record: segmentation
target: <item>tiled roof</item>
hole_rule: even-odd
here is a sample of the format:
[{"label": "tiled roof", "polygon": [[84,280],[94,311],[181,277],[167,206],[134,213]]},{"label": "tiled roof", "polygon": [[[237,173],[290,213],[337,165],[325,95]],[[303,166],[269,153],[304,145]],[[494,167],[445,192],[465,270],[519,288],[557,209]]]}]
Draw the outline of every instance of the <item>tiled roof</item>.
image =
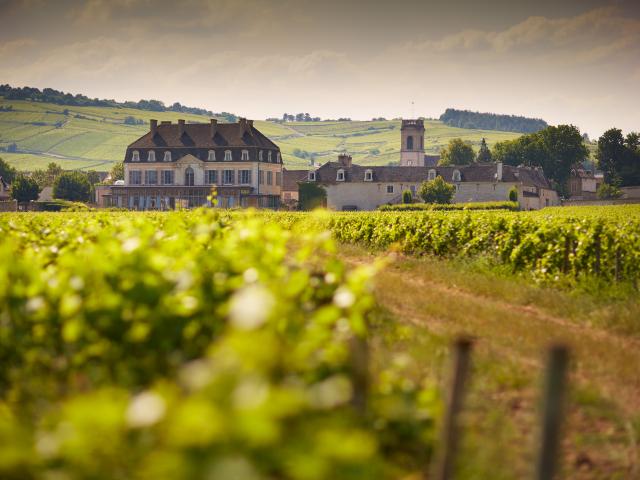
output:
[{"label": "tiled roof", "polygon": [[[397,182],[414,183],[426,181],[430,170],[436,170],[436,176],[440,176],[448,182],[453,182],[453,171],[459,170],[462,182],[494,182],[497,174],[497,164],[470,165],[466,166],[422,167],[378,166],[370,166],[366,167],[354,164],[350,167],[346,167],[338,162],[328,162],[316,170],[316,181],[320,183],[335,184],[338,170],[343,168],[345,175],[345,183],[365,182],[365,171],[370,170],[372,174],[372,182],[399,183]],[[541,171],[525,167],[516,167],[504,165],[502,181],[510,183],[521,183],[525,185],[548,189],[552,188]]]},{"label": "tiled roof", "polygon": [[298,191],[298,182],[307,180],[308,176],[308,170],[293,170],[283,169],[283,180],[282,191]]},{"label": "tiled roof", "polygon": [[245,130],[240,123],[218,123],[215,128],[215,137],[211,137],[211,124],[184,124],[184,133],[180,137],[180,124],[174,124],[161,123],[157,127],[156,135],[148,132],[130,145],[129,148],[178,148],[237,147],[250,146],[277,149],[277,145],[270,140],[252,125],[249,123]]}]

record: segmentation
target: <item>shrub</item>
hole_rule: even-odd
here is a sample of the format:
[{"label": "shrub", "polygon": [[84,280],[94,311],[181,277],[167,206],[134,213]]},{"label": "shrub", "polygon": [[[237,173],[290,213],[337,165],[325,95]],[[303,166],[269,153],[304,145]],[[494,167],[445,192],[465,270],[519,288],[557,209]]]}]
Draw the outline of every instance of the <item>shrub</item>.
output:
[{"label": "shrub", "polygon": [[404,190],[402,194],[402,203],[405,204],[412,204],[413,202],[413,196],[411,191],[409,190]]},{"label": "shrub", "polygon": [[596,193],[598,198],[603,200],[616,199],[622,197],[622,191],[616,185],[610,184],[602,183],[598,188]]},{"label": "shrub", "polygon": [[91,185],[86,174],[78,171],[73,171],[71,172],[63,172],[55,181],[53,187],[53,192],[54,198],[72,201],[77,201],[86,202],[91,200]]},{"label": "shrub", "polygon": [[419,196],[427,203],[450,204],[455,194],[455,186],[444,181],[444,180],[441,176],[437,176],[434,180],[422,183],[419,190]]},{"label": "shrub", "polygon": [[508,197],[509,201],[513,202],[517,202],[518,200],[518,192],[516,187],[515,186],[511,188],[508,193]]}]

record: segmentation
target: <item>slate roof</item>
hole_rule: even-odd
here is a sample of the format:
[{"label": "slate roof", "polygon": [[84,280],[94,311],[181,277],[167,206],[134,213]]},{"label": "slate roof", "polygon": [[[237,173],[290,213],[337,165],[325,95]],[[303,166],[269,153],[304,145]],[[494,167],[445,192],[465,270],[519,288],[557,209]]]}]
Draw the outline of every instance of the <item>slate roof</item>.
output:
[{"label": "slate roof", "polygon": [[306,181],[308,177],[308,170],[290,170],[283,168],[283,176],[282,191],[298,191],[298,182]]},{"label": "slate roof", "polygon": [[258,147],[272,149],[278,149],[277,145],[270,140],[249,122],[245,131],[240,123],[217,123],[215,137],[211,138],[211,124],[184,124],[184,134],[179,136],[180,126],[176,123],[163,122],[158,125],[156,134],[152,135],[151,130],[128,146],[132,149],[157,148],[195,148],[232,147]]},{"label": "slate roof", "polygon": [[[365,183],[365,171],[372,170],[372,182],[395,183],[419,183],[428,180],[428,171],[436,169],[436,176],[441,176],[448,182],[452,182],[454,169],[460,171],[461,182],[472,182],[479,183],[495,181],[497,170],[497,164],[488,164],[461,166],[429,167],[374,166],[362,166],[354,164],[350,167],[346,167],[338,162],[328,162],[316,170],[316,182],[328,184],[344,183],[336,181],[338,169],[343,169],[345,174],[345,183]],[[516,167],[503,165],[503,174],[502,181],[509,183],[521,183],[528,186],[550,189],[551,186],[540,170],[524,167]]]}]

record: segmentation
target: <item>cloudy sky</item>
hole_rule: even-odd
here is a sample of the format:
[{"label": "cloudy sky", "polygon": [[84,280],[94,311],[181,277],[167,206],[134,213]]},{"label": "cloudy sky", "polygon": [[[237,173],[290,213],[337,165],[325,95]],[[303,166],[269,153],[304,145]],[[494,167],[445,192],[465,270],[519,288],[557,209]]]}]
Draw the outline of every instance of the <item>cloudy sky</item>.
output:
[{"label": "cloudy sky", "polygon": [[55,88],[96,97],[129,100],[152,98],[235,113],[257,119],[306,111],[314,116],[368,119],[375,116],[410,117],[413,111],[416,116],[437,117],[448,107],[540,117],[553,124],[572,123],[594,136],[613,126],[627,130],[640,130],[640,2],[634,0],[455,1],[397,0],[386,2],[359,0],[171,0],[0,0],[0,83]]}]

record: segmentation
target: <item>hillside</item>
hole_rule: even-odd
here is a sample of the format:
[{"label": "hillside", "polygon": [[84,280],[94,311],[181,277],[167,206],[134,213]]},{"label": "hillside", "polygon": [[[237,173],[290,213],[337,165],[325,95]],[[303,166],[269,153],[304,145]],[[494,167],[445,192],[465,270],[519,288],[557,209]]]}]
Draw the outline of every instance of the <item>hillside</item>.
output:
[{"label": "hillside", "polygon": [[[0,99],[0,148],[5,149],[15,142],[18,152],[0,152],[0,156],[20,170],[31,170],[44,167],[53,160],[66,169],[92,169],[100,171],[109,170],[113,163],[121,160],[127,145],[147,131],[149,118],[175,121],[182,117],[188,122],[207,122],[209,117],[175,112],[156,112],[128,108],[68,106],[26,101]],[[336,152],[347,151],[353,155],[355,162],[367,165],[384,165],[399,160],[400,142],[400,121],[308,122],[292,122],[281,124],[257,121],[255,126],[278,144],[282,151],[285,165],[291,168],[302,168],[309,165],[311,155],[320,163],[335,158]],[[516,133],[465,129],[450,127],[439,121],[425,121],[426,134],[425,147],[428,153],[436,153],[453,137],[460,137],[478,146],[483,136],[490,145],[498,141],[518,137]],[[145,123],[137,125],[124,124],[125,117],[132,117]],[[10,105],[13,110],[4,112]]]}]

